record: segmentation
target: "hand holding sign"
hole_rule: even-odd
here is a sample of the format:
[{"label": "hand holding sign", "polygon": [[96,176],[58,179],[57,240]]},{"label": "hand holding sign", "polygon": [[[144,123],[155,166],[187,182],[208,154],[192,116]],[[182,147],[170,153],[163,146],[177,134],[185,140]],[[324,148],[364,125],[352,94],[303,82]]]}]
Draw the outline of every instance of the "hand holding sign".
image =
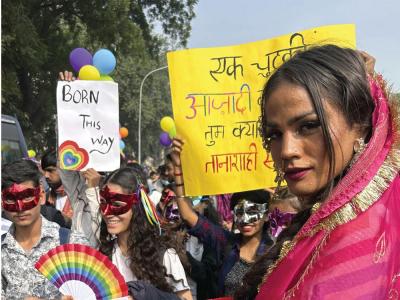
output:
[{"label": "hand holding sign", "polygon": [[180,156],[183,148],[184,142],[179,137],[175,137],[172,141],[172,143],[171,150],[172,148],[171,156],[174,166],[181,167],[181,158]]},{"label": "hand holding sign", "polygon": [[65,72],[59,72],[59,80],[64,81],[74,81],[76,79],[73,75],[73,73],[68,71],[63,71]]}]

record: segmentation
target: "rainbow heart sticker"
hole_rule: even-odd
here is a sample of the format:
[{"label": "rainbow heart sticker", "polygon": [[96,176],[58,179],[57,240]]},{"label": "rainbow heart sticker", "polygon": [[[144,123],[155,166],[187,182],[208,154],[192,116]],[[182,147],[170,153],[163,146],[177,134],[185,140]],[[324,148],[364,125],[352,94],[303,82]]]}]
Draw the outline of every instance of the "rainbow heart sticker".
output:
[{"label": "rainbow heart sticker", "polygon": [[80,170],[84,168],[88,164],[89,160],[89,156],[86,150],[82,148],[81,149],[75,141],[67,140],[60,145],[59,149],[59,153],[60,165],[62,169],[71,170]]}]

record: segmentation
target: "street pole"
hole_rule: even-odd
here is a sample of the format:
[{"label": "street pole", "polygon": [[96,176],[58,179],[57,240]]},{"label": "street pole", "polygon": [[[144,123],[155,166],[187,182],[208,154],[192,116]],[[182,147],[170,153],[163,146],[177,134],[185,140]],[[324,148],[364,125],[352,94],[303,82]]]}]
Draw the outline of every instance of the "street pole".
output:
[{"label": "street pole", "polygon": [[148,76],[155,72],[168,68],[168,66],[164,66],[153,70],[146,74],[142,81],[140,87],[139,104],[139,108],[138,127],[138,161],[140,165],[141,163],[141,115],[142,97],[142,91],[144,83]]}]

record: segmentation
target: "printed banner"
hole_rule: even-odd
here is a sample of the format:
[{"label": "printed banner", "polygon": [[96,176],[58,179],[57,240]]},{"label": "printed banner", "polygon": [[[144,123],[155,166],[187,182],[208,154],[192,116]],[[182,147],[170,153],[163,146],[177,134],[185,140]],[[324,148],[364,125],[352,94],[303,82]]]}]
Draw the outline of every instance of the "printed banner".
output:
[{"label": "printed banner", "polygon": [[113,82],[77,80],[73,82],[59,81],[57,87],[57,108],[58,130],[58,154],[61,168],[69,170],[84,170],[89,168],[93,168],[98,171],[112,171],[120,167],[119,124],[119,117],[118,84]]},{"label": "printed banner", "polygon": [[191,196],[200,195],[210,195],[257,189],[274,186],[273,161],[263,148],[259,131],[260,104],[262,88],[272,73],[284,62],[291,58],[296,52],[305,50],[312,45],[330,43],[355,48],[355,25],[335,25],[310,29],[267,40],[233,46],[175,51],[167,53],[174,116],[178,134],[183,138],[185,143],[182,155],[182,162],[186,194]]}]

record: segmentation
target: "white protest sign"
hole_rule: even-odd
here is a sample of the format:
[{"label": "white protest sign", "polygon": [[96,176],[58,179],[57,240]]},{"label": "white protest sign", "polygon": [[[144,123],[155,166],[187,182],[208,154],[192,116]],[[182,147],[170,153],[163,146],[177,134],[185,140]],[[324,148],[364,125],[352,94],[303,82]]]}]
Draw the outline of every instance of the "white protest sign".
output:
[{"label": "white protest sign", "polygon": [[61,168],[69,170],[84,170],[89,168],[93,168],[98,171],[111,171],[120,167],[119,119],[118,84],[113,82],[99,81],[88,81],[78,80],[73,82],[59,81],[57,87],[58,152],[59,159]]}]

